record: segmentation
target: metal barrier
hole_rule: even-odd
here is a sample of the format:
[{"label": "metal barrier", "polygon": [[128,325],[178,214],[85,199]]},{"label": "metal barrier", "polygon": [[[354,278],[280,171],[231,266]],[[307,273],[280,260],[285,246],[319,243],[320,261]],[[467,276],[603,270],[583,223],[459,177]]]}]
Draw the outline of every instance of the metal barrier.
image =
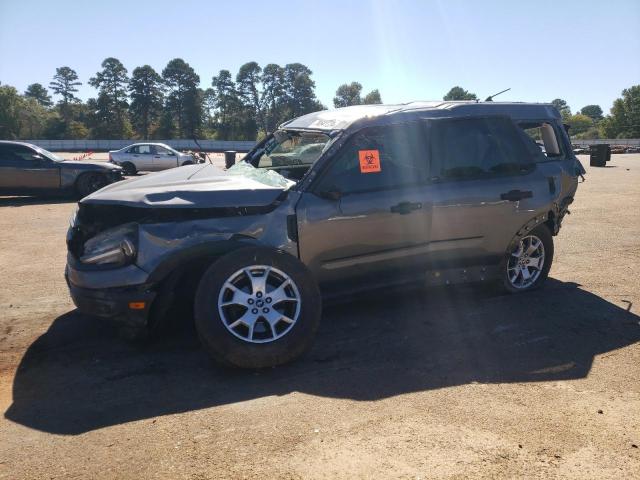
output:
[{"label": "metal barrier", "polygon": [[[49,151],[104,151],[120,149],[129,145],[136,143],[144,143],[144,140],[49,140],[44,139],[40,140],[25,140],[25,142],[34,144]],[[233,150],[241,152],[248,152],[256,143],[252,141],[229,141],[207,140],[199,140],[199,143],[204,151],[223,152],[229,150]],[[151,143],[164,143],[176,149],[185,150],[201,150],[193,140],[185,139],[173,139],[171,140],[150,140]]]},{"label": "metal barrier", "polygon": [[586,146],[601,144],[619,145],[632,146],[640,145],[640,139],[581,139],[579,140],[571,138],[571,143],[575,145]]}]

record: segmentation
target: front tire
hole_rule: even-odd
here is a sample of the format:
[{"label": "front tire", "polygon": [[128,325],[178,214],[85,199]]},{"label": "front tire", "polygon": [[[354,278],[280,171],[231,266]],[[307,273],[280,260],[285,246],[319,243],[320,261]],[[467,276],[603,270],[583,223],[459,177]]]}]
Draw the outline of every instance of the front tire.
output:
[{"label": "front tire", "polygon": [[109,183],[105,175],[99,173],[91,172],[82,174],[76,181],[76,191],[79,197],[82,198],[104,187]]},{"label": "front tire", "polygon": [[198,287],[195,300],[195,322],[199,337],[208,353],[218,362],[242,368],[262,368],[275,366],[288,362],[301,355],[311,346],[321,318],[321,297],[317,284],[305,266],[297,259],[288,254],[274,249],[249,247],[234,251],[213,263],[204,274]]},{"label": "front tire", "polygon": [[511,244],[501,264],[502,285],[507,292],[516,293],[533,290],[541,287],[546,280],[552,264],[554,252],[553,238],[550,231],[546,225],[540,225]]}]

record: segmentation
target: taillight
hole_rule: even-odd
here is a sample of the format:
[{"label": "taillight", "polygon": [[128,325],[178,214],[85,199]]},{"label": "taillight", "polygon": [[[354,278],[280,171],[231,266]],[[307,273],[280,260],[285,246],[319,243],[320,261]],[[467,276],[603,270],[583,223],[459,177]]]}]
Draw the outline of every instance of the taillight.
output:
[{"label": "taillight", "polygon": [[109,158],[108,156],[109,160],[109,162],[113,162],[112,156],[110,152],[109,154]]}]

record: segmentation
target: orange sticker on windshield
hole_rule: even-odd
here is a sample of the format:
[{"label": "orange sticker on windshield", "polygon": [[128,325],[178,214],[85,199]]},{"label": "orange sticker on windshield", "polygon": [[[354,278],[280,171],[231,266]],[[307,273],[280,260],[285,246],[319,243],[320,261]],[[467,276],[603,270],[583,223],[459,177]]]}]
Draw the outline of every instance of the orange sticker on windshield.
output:
[{"label": "orange sticker on windshield", "polygon": [[359,150],[359,157],[360,169],[361,173],[370,173],[381,172],[381,167],[379,154],[379,150]]}]

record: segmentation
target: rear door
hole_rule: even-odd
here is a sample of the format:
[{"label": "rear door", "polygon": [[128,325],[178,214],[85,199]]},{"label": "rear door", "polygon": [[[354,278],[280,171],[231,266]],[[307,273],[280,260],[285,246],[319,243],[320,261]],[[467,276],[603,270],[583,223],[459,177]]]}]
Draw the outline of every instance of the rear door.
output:
[{"label": "rear door", "polygon": [[500,260],[512,238],[523,225],[546,210],[552,201],[553,193],[547,179],[536,165],[534,160],[515,124],[507,117],[473,117],[429,120],[430,169],[431,183],[430,190],[433,202],[431,232],[431,261],[442,266],[449,266],[495,263]]},{"label": "rear door", "polygon": [[55,162],[41,155],[31,148],[23,145],[0,144],[0,187],[3,191],[16,193],[56,189],[60,187],[60,166]]},{"label": "rear door", "polygon": [[322,283],[336,283],[358,277],[373,281],[387,279],[395,273],[403,274],[422,265],[429,240],[430,220],[430,207],[425,188],[428,176],[428,166],[424,126],[420,121],[408,124],[363,129],[352,136],[338,152],[308,191],[303,194],[297,208],[300,257]]}]

